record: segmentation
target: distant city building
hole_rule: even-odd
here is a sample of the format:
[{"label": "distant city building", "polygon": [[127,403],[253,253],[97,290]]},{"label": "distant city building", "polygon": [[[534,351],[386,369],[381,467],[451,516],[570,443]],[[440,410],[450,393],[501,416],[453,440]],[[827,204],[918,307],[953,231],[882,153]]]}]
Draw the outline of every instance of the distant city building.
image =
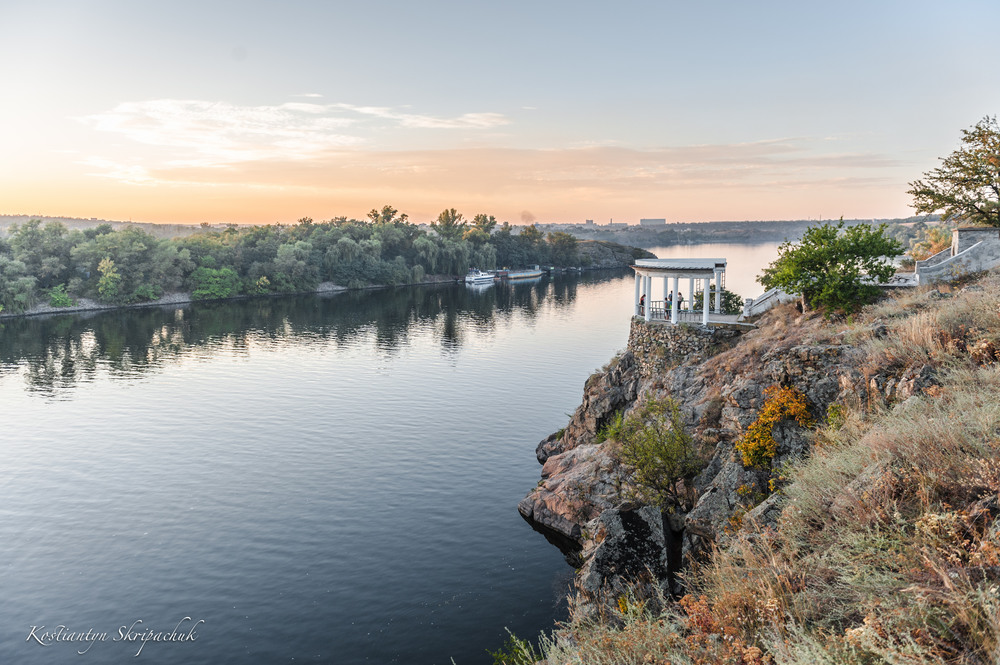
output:
[{"label": "distant city building", "polygon": [[666,225],[666,218],[652,218],[648,219],[644,218],[639,220],[639,225],[644,227],[649,226],[662,226]]},{"label": "distant city building", "polygon": [[592,219],[589,219],[585,220],[585,225],[590,225],[590,226],[594,225],[594,221]]}]

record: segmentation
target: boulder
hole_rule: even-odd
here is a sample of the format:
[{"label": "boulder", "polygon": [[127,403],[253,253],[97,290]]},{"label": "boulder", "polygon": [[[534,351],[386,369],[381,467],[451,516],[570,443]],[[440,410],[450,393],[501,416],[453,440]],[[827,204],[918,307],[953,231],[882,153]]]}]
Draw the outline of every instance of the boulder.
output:
[{"label": "boulder", "polygon": [[582,542],[582,525],[598,516],[600,512],[620,502],[621,472],[620,467],[604,445],[588,444],[547,458],[542,470],[542,480],[518,505],[519,513],[535,526],[545,528],[578,542]]},{"label": "boulder", "polygon": [[663,528],[663,518],[659,510],[652,506],[644,506],[640,508],[605,509],[587,528],[592,531],[589,547],[584,550],[585,565],[579,570],[578,589],[592,598],[596,598],[602,590],[609,589],[613,592],[619,592],[635,581],[662,582],[668,579],[669,574],[668,551],[673,534]]}]

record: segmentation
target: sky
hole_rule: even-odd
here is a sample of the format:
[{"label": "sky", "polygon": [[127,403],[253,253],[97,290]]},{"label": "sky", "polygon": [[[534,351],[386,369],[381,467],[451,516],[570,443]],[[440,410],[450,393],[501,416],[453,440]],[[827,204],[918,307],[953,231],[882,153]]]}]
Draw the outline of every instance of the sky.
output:
[{"label": "sky", "polygon": [[958,146],[962,130],[999,111],[1000,3],[991,1],[802,1],[466,1],[186,2],[0,0],[0,213],[178,223],[264,223],[363,215],[388,203],[421,223],[454,206],[468,218],[482,212],[510,222],[637,222],[641,218],[666,218],[668,222],[906,217],[912,213],[907,187]]}]

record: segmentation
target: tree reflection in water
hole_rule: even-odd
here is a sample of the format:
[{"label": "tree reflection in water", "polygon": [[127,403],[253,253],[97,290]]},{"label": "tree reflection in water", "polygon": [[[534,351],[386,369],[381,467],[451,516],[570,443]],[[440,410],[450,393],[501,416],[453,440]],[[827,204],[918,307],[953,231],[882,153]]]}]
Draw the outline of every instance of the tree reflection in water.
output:
[{"label": "tree reflection in water", "polygon": [[373,335],[379,351],[391,354],[407,344],[410,327],[432,325],[444,353],[453,353],[462,347],[467,329],[491,332],[499,322],[509,321],[514,315],[533,319],[543,306],[566,308],[575,301],[578,283],[599,282],[622,278],[621,271],[562,276],[476,288],[454,285],[410,287],[189,304],[184,306],[156,307],[7,319],[0,321],[0,376],[23,370],[29,390],[53,397],[83,382],[92,381],[101,370],[113,378],[138,376],[189,354],[193,349],[206,356],[221,352],[250,353],[251,341],[264,339],[274,344],[297,344],[318,339],[345,346],[360,335]]}]

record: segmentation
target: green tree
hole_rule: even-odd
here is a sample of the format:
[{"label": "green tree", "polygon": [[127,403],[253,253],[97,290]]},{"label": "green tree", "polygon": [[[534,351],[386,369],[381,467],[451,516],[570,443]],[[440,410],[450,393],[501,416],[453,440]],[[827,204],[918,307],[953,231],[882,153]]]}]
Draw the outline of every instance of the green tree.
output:
[{"label": "green tree", "polygon": [[526,226],[521,230],[520,237],[529,243],[536,244],[542,242],[543,238],[543,233],[533,224]]},{"label": "green tree", "polygon": [[910,249],[909,253],[913,260],[924,260],[950,247],[952,243],[952,229],[946,225],[928,227],[922,232],[919,238],[914,240]]},{"label": "green tree", "polygon": [[559,266],[571,266],[579,264],[579,255],[577,245],[577,238],[565,232],[552,232],[547,235],[547,240],[549,247],[550,256],[553,263]]},{"label": "green tree", "polygon": [[692,497],[688,485],[704,466],[705,461],[699,452],[691,435],[686,431],[683,418],[677,403],[671,399],[652,400],[642,409],[623,420],[611,435],[621,444],[620,458],[635,470],[633,478],[637,485],[645,489],[656,504],[662,507],[674,506],[689,510]]},{"label": "green tree", "polygon": [[207,299],[228,298],[238,294],[240,290],[240,281],[239,276],[233,269],[226,267],[218,269],[206,267],[199,267],[191,273],[190,279],[192,290],[192,298],[197,299]]},{"label": "green tree", "polygon": [[408,218],[408,214],[399,214],[399,211],[389,205],[385,205],[381,210],[374,208],[368,213],[368,217],[374,225],[399,224],[405,224]]},{"label": "green tree", "polygon": [[461,213],[458,213],[454,207],[443,211],[439,214],[437,220],[431,223],[431,228],[435,230],[440,237],[449,240],[459,240],[463,235],[467,225]]},{"label": "green tree", "polygon": [[[722,314],[740,314],[743,309],[743,299],[737,294],[723,287],[721,295]],[[696,290],[693,296],[691,304],[693,310],[700,311],[704,302],[703,297],[703,290]],[[715,303],[715,285],[714,283],[709,286],[710,311],[714,311]]]},{"label": "green tree", "polygon": [[72,276],[70,270],[71,260],[70,256],[71,240],[64,225],[58,222],[50,222],[43,227],[39,220],[30,220],[22,226],[12,225],[10,233],[10,245],[14,253],[14,258],[23,262],[29,274],[36,278],[38,287],[45,289],[66,281]]},{"label": "green tree", "polygon": [[477,227],[470,227],[463,235],[463,239],[471,243],[477,247],[489,242],[490,237],[488,233]]},{"label": "green tree", "polygon": [[942,158],[942,166],[925,173],[924,179],[910,183],[911,189],[907,191],[913,198],[912,207],[919,213],[943,212],[946,216],[986,226],[1000,227],[1000,127],[995,116],[986,116],[970,129],[962,130],[962,145],[947,157]]},{"label": "green tree", "polygon": [[424,268],[427,273],[434,274],[438,266],[438,259],[440,252],[440,246],[436,240],[425,234],[418,237],[413,243],[413,247],[416,253],[416,258],[420,265]]},{"label": "green tree", "polygon": [[0,251],[0,309],[15,313],[23,312],[34,304],[36,291],[36,278],[28,273],[25,264],[21,261],[14,259],[8,254]]},{"label": "green tree", "polygon": [[49,289],[49,304],[53,307],[69,307],[76,304],[75,300],[66,292],[66,285],[60,284]]},{"label": "green tree", "polygon": [[122,279],[120,273],[116,270],[114,262],[110,257],[106,257],[99,262],[98,269],[101,275],[98,282],[98,292],[104,300],[115,302],[120,296],[120,286]]},{"label": "green tree", "polygon": [[488,235],[492,233],[498,222],[493,215],[477,214],[473,219],[472,225],[476,228],[484,232]]},{"label": "green tree", "polygon": [[787,241],[778,247],[779,257],[767,267],[756,280],[766,288],[778,288],[801,297],[803,309],[820,308],[835,311],[853,311],[876,298],[881,293],[877,283],[887,281],[896,271],[891,259],[901,254],[903,249],[899,241],[885,237],[885,224],[875,227],[865,224],[845,228],[842,220],[835,225],[825,224],[808,228],[798,244]]}]

